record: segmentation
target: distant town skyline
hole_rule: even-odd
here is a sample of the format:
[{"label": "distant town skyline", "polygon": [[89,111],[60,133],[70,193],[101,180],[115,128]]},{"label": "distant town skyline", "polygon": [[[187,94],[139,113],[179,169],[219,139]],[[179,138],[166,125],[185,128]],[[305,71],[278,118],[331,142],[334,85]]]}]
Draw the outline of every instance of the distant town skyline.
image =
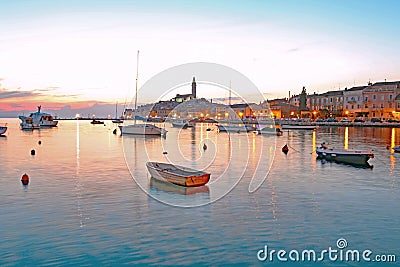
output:
[{"label": "distant town skyline", "polygon": [[[127,99],[131,100],[135,89],[136,57],[137,50],[141,51],[139,63],[139,86],[161,71],[177,65],[193,62],[213,62],[231,67],[248,77],[267,98],[286,97],[288,93],[299,94],[304,85],[309,93],[320,93],[385,80],[391,81],[400,80],[398,72],[400,68],[398,48],[399,30],[397,20],[400,4],[396,1],[283,1],[249,1],[243,2],[217,1],[186,2],[182,1],[46,1],[1,1],[0,6],[3,15],[0,19],[0,61],[3,66],[0,70],[0,116],[25,110],[34,110],[40,104],[53,110],[74,109],[90,109],[95,103],[114,106],[116,101],[122,103]],[[150,92],[141,92],[139,103],[147,103],[154,100]],[[223,99],[224,95],[209,95],[198,87],[198,97]]]}]

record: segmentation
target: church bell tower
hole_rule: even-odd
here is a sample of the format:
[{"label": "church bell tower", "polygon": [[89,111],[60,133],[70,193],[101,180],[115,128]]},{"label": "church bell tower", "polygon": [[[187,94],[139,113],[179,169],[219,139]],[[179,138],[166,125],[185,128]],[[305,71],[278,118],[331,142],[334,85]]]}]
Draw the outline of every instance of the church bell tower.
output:
[{"label": "church bell tower", "polygon": [[192,86],[192,98],[195,99],[196,99],[196,84],[195,77],[193,77]]}]

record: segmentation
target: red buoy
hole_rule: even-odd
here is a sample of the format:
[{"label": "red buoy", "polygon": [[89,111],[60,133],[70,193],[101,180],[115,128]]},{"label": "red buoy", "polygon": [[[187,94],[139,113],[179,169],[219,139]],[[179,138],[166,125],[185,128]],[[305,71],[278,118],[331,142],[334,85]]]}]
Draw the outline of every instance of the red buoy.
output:
[{"label": "red buoy", "polygon": [[286,154],[288,153],[289,149],[286,143],[282,148],[282,152]]},{"label": "red buoy", "polygon": [[29,177],[26,173],[22,176],[21,181],[23,185],[27,185],[29,182]]}]

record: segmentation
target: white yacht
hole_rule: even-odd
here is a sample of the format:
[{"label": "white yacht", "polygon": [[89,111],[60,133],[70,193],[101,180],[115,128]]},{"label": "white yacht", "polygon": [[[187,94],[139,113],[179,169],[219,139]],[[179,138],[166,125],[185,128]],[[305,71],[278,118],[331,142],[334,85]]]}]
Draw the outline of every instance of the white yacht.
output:
[{"label": "white yacht", "polygon": [[[30,115],[28,116],[18,116],[21,121],[21,127],[29,128],[29,127],[33,128],[46,127],[53,127],[57,126],[58,122],[54,120],[52,115],[47,113],[41,112],[41,106],[38,106],[38,111],[36,112],[30,113]],[[31,118],[31,121],[30,119],[26,120],[27,118]]]}]

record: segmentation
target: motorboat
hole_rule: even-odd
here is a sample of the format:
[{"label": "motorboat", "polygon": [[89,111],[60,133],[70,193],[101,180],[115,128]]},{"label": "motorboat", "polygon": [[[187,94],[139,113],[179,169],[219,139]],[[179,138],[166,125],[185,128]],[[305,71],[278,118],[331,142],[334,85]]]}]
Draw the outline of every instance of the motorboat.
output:
[{"label": "motorboat", "polygon": [[333,148],[329,148],[326,143],[322,143],[320,147],[315,150],[319,158],[324,159],[331,161],[341,162],[346,163],[359,165],[363,165],[368,164],[368,159],[374,158],[374,154],[372,150],[365,150],[347,149]]},{"label": "motorboat", "polygon": [[104,125],[104,121],[101,121],[93,119],[90,123],[93,124],[100,124]]},{"label": "motorboat", "polygon": [[400,145],[393,147],[394,152],[396,153],[400,153]]},{"label": "motorboat", "polygon": [[[51,114],[47,113],[41,112],[41,106],[38,106],[38,110],[37,112],[33,112],[28,116],[19,116],[19,118],[21,121],[21,123],[30,124],[25,122],[24,122],[26,118],[32,118],[32,124],[36,127],[38,124],[39,126],[40,127],[56,127],[58,123],[58,121],[54,120],[53,116]],[[29,127],[29,125],[26,125],[26,127]]]},{"label": "motorboat", "polygon": [[151,176],[155,179],[162,181],[167,182],[181,186],[192,187],[202,186],[208,183],[210,179],[210,173],[189,168],[181,166],[171,164],[167,163],[155,162],[147,162],[146,166]]},{"label": "motorboat", "polygon": [[240,124],[219,124],[217,125],[219,132],[222,132],[237,133],[244,132],[249,132],[254,130],[254,127],[250,125]]},{"label": "motorboat", "polygon": [[172,126],[175,127],[185,129],[189,127],[194,127],[194,120],[180,119],[175,119],[171,120],[171,122]]},{"label": "motorboat", "polygon": [[271,125],[260,129],[258,131],[259,134],[267,135],[271,135],[282,136],[283,134],[283,133],[280,128],[273,126],[275,125]]},{"label": "motorboat", "polygon": [[7,124],[6,124],[3,126],[0,125],[0,135],[3,135],[7,130]]}]

